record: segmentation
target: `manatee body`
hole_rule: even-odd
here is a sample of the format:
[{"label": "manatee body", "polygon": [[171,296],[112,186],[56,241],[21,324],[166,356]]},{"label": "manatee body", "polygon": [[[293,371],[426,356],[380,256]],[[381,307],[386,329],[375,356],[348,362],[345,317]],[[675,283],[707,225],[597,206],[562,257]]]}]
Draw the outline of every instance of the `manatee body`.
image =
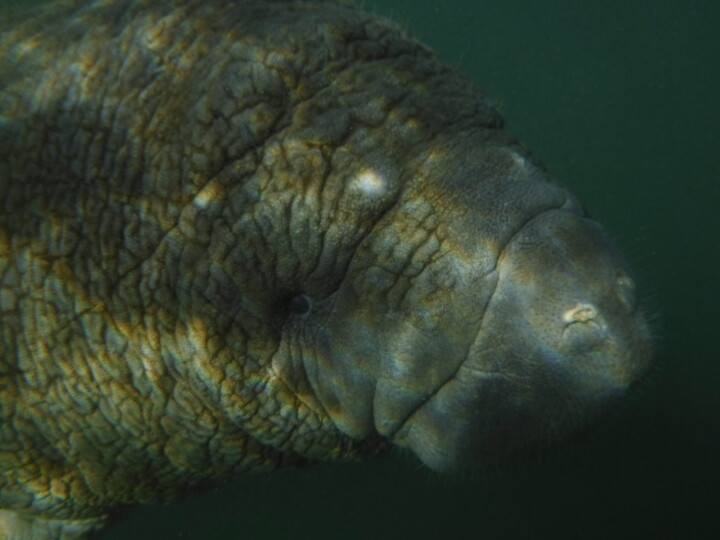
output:
[{"label": "manatee body", "polygon": [[99,525],[114,505],[168,500],[192,487],[255,470],[274,469],[307,461],[362,458],[396,445],[407,447],[432,469],[447,470],[497,463],[532,453],[584,431],[645,372],[651,355],[649,333],[621,256],[568,192],[551,181],[520,143],[502,129],[502,119],[482,92],[388,22],[347,4],[328,1],[104,0],[95,2],[69,1],[0,15],[0,531],[8,538],[73,538]]}]

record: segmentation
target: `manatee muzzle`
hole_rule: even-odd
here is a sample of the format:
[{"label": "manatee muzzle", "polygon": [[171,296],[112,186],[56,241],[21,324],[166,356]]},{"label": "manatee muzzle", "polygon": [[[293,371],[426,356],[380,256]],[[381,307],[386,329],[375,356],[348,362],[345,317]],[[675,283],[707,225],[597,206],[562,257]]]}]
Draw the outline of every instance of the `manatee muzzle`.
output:
[{"label": "manatee muzzle", "polygon": [[457,372],[425,403],[415,411],[395,435],[394,442],[412,449],[427,465],[439,471],[477,464],[497,463],[535,452],[587,431],[646,372],[650,361],[650,334],[642,313],[637,308],[634,286],[614,245],[597,224],[571,211],[557,209],[540,213],[515,234],[498,258],[498,281],[472,346]]}]

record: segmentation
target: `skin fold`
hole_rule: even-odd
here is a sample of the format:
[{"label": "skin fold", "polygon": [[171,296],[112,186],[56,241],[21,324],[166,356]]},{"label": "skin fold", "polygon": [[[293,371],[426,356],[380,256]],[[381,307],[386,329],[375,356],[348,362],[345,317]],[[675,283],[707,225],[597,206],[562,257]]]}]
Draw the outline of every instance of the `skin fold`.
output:
[{"label": "skin fold", "polygon": [[60,2],[1,11],[0,26],[0,530],[7,538],[76,538],[99,526],[115,505],[171,500],[187,490],[256,470],[271,470],[317,460],[358,459],[382,452],[392,444],[408,447],[431,469],[448,470],[495,464],[527,455],[582,433],[640,379],[650,363],[650,335],[624,263],[611,241],[567,191],[551,181],[526,149],[502,129],[502,119],[481,91],[389,22],[341,1],[105,0]]}]

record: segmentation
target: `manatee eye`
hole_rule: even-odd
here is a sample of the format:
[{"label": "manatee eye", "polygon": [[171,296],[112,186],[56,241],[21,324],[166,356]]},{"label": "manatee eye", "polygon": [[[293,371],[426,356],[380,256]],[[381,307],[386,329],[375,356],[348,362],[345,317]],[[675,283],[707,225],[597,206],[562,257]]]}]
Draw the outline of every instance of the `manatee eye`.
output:
[{"label": "manatee eye", "polygon": [[310,309],[311,305],[310,300],[305,294],[299,294],[292,297],[289,301],[288,306],[288,310],[291,314],[300,315],[306,314]]}]

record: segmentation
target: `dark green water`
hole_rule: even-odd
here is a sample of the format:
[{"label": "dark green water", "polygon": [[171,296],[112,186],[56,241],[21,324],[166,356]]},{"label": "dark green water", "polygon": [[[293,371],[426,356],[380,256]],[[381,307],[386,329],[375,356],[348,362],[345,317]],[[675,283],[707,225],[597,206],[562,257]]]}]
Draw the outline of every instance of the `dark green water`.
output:
[{"label": "dark green water", "polygon": [[266,539],[503,538],[710,538],[720,534],[720,241],[720,3],[710,0],[615,0],[602,2],[506,0],[367,0],[366,6],[403,23],[451,64],[460,68],[500,102],[510,130],[524,140],[546,164],[553,175],[574,192],[623,247],[657,318],[658,345],[655,374],[632,400],[588,442],[506,471],[470,478],[433,476],[408,455],[395,455],[360,464],[328,465],[273,475],[257,475],[172,506],[138,509],[103,533],[101,539]]}]

